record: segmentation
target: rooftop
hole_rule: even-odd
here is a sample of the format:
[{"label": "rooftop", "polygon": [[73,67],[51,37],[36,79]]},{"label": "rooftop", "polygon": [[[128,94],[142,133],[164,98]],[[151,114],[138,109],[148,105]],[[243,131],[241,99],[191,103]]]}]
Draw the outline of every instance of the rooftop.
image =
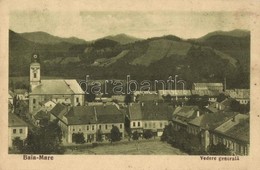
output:
[{"label": "rooftop", "polygon": [[50,80],[41,80],[41,84],[37,86],[32,90],[31,95],[36,94],[69,94],[67,95],[76,94],[84,94],[83,90],[82,90],[77,81],[72,79],[73,80],[56,79],[52,79]]},{"label": "rooftop", "polygon": [[17,127],[24,126],[22,127],[27,126],[28,126],[26,122],[25,122],[14,114],[13,113],[9,113],[8,118],[8,127]]}]

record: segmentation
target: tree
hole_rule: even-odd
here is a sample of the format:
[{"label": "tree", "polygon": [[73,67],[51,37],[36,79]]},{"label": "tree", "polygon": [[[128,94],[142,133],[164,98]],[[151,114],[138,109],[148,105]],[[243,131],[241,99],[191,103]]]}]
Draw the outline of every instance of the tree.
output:
[{"label": "tree", "polygon": [[230,149],[225,146],[224,144],[220,143],[216,144],[218,145],[210,145],[209,149],[208,153],[209,151],[209,154],[214,155],[231,155],[231,153]]},{"label": "tree", "polygon": [[85,143],[85,138],[83,133],[73,133],[72,136],[72,141],[76,143],[77,144],[81,144]]},{"label": "tree", "polygon": [[96,141],[101,142],[103,141],[102,136],[103,133],[101,129],[98,129],[96,137],[97,138]]},{"label": "tree", "polygon": [[114,142],[122,140],[121,139],[121,135],[119,130],[117,126],[112,125],[111,134],[111,142]]},{"label": "tree", "polygon": [[221,102],[225,100],[227,97],[225,94],[221,93],[217,96],[217,102]]},{"label": "tree", "polygon": [[28,135],[25,141],[25,144],[22,150],[22,153],[31,154],[60,154],[64,153],[64,149],[61,145],[62,139],[62,132],[59,126],[57,121],[53,121],[55,122],[49,122],[49,124],[47,126],[41,127],[32,132],[33,131],[29,131]]},{"label": "tree", "polygon": [[88,102],[93,102],[95,100],[96,96],[96,95],[90,92],[89,94],[85,94],[85,100]]},{"label": "tree", "polygon": [[15,137],[13,140],[13,145],[17,150],[21,151],[23,148],[23,141],[19,138],[21,137]]},{"label": "tree", "polygon": [[133,140],[138,140],[139,139],[139,135],[137,131],[136,130],[133,134]]},{"label": "tree", "polygon": [[154,136],[153,132],[149,129],[150,130],[145,130],[143,134],[143,136],[145,139],[149,139],[153,137]]},{"label": "tree", "polygon": [[127,105],[132,102],[132,96],[130,94],[126,94],[125,99],[124,101],[126,105]]}]

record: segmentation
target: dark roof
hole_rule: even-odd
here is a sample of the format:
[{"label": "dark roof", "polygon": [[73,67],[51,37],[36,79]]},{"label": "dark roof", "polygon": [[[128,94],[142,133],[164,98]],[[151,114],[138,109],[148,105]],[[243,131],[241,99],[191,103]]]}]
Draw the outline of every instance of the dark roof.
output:
[{"label": "dark roof", "polygon": [[103,105],[99,106],[94,106],[96,110],[98,123],[124,123],[125,119],[124,117],[124,113],[119,110],[115,105],[108,105],[104,106]]},{"label": "dark roof", "polygon": [[68,113],[65,116],[67,119],[69,125],[74,125],[89,124],[93,124],[97,123],[94,107],[92,106],[75,106],[77,107],[72,107]]},{"label": "dark roof", "polygon": [[184,124],[188,124],[186,123],[193,119],[197,117],[197,111],[200,111],[200,115],[201,113],[201,112],[198,106],[184,106],[182,107],[178,107],[174,110],[172,118],[173,121],[178,122]]},{"label": "dark roof", "polygon": [[144,120],[171,120],[172,115],[173,111],[173,107],[168,105],[167,103],[149,102],[145,102],[143,106],[141,106],[142,118]]},{"label": "dark roof", "polygon": [[197,117],[189,122],[189,124],[195,125],[205,129],[214,129],[223,123],[231,118],[237,114],[236,112],[232,112],[218,111],[220,112],[212,113],[206,113],[202,115],[199,117]]},{"label": "dark roof", "polygon": [[133,103],[131,104],[130,104],[128,108],[127,113],[131,121],[132,120],[142,120],[142,113],[140,103]]},{"label": "dark roof", "polygon": [[36,120],[47,119],[49,119],[50,113],[42,110],[41,110],[35,114],[34,117]]},{"label": "dark roof", "polygon": [[60,103],[57,103],[54,108],[50,110],[50,113],[59,118],[62,119],[62,116],[68,111],[68,107]]},{"label": "dark roof", "polygon": [[249,143],[250,138],[249,137],[250,134],[249,133],[250,129],[249,131],[250,126],[249,123],[249,119],[248,119],[244,121],[242,121],[238,124],[236,125],[226,132],[225,131],[225,135],[229,136],[236,139]]},{"label": "dark roof", "polygon": [[8,118],[8,127],[14,127],[27,126],[28,127],[27,123],[25,122],[14,114],[13,113],[9,113]]}]

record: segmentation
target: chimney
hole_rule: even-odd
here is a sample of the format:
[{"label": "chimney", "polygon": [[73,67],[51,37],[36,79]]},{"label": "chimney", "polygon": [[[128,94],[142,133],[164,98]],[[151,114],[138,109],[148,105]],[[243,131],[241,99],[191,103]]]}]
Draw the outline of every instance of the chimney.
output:
[{"label": "chimney", "polygon": [[196,114],[197,112],[197,117],[201,116],[200,115],[200,111],[198,109],[197,111]]}]

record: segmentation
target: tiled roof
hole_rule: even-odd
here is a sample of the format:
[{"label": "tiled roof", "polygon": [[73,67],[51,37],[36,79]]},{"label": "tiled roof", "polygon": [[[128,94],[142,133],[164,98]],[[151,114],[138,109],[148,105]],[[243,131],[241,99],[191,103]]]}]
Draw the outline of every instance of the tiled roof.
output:
[{"label": "tiled roof", "polygon": [[9,113],[8,116],[8,127],[17,127],[24,126],[22,127],[27,126],[28,127],[27,123],[25,122],[14,114],[13,113]]},{"label": "tiled roof", "polygon": [[94,106],[96,110],[98,123],[124,123],[125,119],[124,114],[114,105],[109,105],[105,106]]},{"label": "tiled roof", "polygon": [[197,111],[200,111],[198,107],[199,106],[185,106],[181,107],[177,107],[173,113],[173,117],[172,120],[176,122],[179,122],[185,124],[196,117],[197,115]]},{"label": "tiled roof", "polygon": [[222,124],[214,130],[221,133],[225,133],[231,129],[233,127],[240,123],[240,122],[249,118],[249,116],[244,114],[238,114],[236,115],[231,119]]},{"label": "tiled roof", "polygon": [[170,106],[166,103],[161,103],[149,102],[145,102],[143,106],[141,106],[142,118],[142,120],[171,120],[173,111],[174,110],[172,106]]},{"label": "tiled roof", "polygon": [[249,119],[245,119],[247,120],[242,121],[238,124],[233,127],[227,131],[226,130],[225,135],[229,136],[236,139],[249,143],[250,137],[249,138],[250,132],[249,134],[250,130]]},{"label": "tiled roof", "polygon": [[76,94],[84,94],[84,93],[79,85],[76,80],[71,80],[57,79],[54,79],[50,80],[41,80],[41,84],[35,87],[30,94],[32,95],[35,94],[69,94],[67,95]]},{"label": "tiled roof", "polygon": [[92,106],[75,106],[77,107],[72,107],[68,113],[65,116],[67,119],[69,125],[76,125],[89,124],[93,124],[97,123],[94,107]]},{"label": "tiled roof", "polygon": [[129,116],[131,120],[142,120],[142,113],[140,103],[132,103],[128,108],[128,116]]},{"label": "tiled roof", "polygon": [[57,117],[57,118],[62,119],[62,118],[65,114],[66,113],[68,112],[68,107],[60,103],[57,103],[54,108],[50,110],[50,113]]},{"label": "tiled roof", "polygon": [[48,114],[50,113],[42,110],[38,111],[34,116],[34,117],[36,120],[45,119],[49,119],[50,114]]},{"label": "tiled roof", "polygon": [[223,123],[237,114],[238,113],[233,112],[229,112],[219,111],[220,112],[212,113],[206,113],[202,115],[199,117],[197,117],[189,122],[189,124],[191,124],[202,128],[213,129],[214,129]]}]

